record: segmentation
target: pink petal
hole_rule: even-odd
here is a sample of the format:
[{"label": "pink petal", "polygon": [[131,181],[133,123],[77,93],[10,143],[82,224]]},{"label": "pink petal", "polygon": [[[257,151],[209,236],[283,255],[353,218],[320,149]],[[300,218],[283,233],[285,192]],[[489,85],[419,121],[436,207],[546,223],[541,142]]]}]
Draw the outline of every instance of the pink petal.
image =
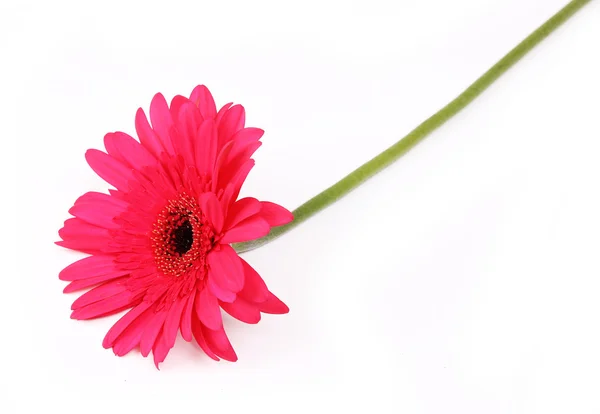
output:
[{"label": "pink petal", "polygon": [[250,324],[255,324],[259,322],[261,318],[261,314],[256,305],[249,302],[240,297],[239,297],[232,303],[221,302],[221,306],[228,314],[237,319],[243,322]]},{"label": "pink petal", "polygon": [[157,158],[151,154],[151,152],[129,135],[122,132],[106,133],[104,140],[105,146],[109,155],[131,168],[142,171],[143,167],[154,165],[157,163]]},{"label": "pink petal", "polygon": [[261,312],[271,314],[285,314],[289,312],[289,308],[280,300],[273,294],[269,291],[269,296],[267,300],[261,303],[257,304],[258,307]]},{"label": "pink petal", "polygon": [[[261,142],[253,142],[246,144],[237,145],[237,142],[231,141],[232,146],[224,158],[226,159],[220,164],[217,161],[217,165],[213,180],[218,181],[216,185],[212,187],[216,189],[224,188],[237,174],[244,166],[253,154],[262,144]],[[227,148],[227,144],[224,148]]]},{"label": "pink petal", "polygon": [[69,281],[90,278],[112,273],[116,270],[113,256],[93,255],[94,256],[89,256],[79,260],[71,264],[62,270],[59,274],[59,280]]},{"label": "pink petal", "polygon": [[212,182],[212,191],[216,193],[219,188],[219,183],[224,181],[218,176],[221,174],[225,174],[226,172],[224,166],[228,159],[232,148],[234,144],[233,142],[229,142],[220,149],[213,171]]},{"label": "pink petal", "polygon": [[232,190],[231,199],[233,200],[237,199],[242,186],[249,173],[254,166],[256,162],[252,159],[250,159],[244,163],[230,182],[233,188]]},{"label": "pink petal", "polygon": [[194,306],[196,294],[196,288],[191,293],[187,300],[187,302],[183,312],[181,322],[180,329],[183,339],[189,342],[192,340],[192,315],[194,311]]},{"label": "pink petal", "polygon": [[218,127],[219,126],[225,114],[233,104],[232,102],[226,104],[219,110],[215,119],[215,123]]},{"label": "pink petal", "polygon": [[88,305],[122,293],[128,291],[128,287],[123,283],[123,279],[114,281],[107,282],[87,292],[74,301],[71,307],[72,310],[74,310]]},{"label": "pink petal", "polygon": [[270,202],[262,201],[261,204],[262,206],[260,214],[268,223],[271,227],[283,225],[293,221],[293,214],[289,211],[283,207],[277,204]]},{"label": "pink petal", "polygon": [[236,141],[236,143],[247,143],[260,140],[264,134],[264,130],[259,128],[251,127],[246,127],[236,132],[232,138],[233,141]]},{"label": "pink petal", "polygon": [[108,230],[85,222],[76,218],[66,219],[63,227],[57,232],[64,242],[56,242],[57,245],[84,252],[94,254],[107,249],[111,239],[110,234]]},{"label": "pink petal", "polygon": [[192,102],[187,98],[186,97],[179,95],[175,95],[171,101],[170,107],[170,111],[172,119],[175,121],[179,119],[179,112],[182,106],[186,104]]},{"label": "pink petal", "polygon": [[77,218],[72,218],[65,220],[64,225],[59,231],[59,236],[64,239],[65,238],[94,237],[103,238],[108,238],[110,234],[107,229],[102,228],[91,224]]},{"label": "pink petal", "polygon": [[268,234],[271,228],[265,219],[257,215],[256,215],[244,220],[226,232],[221,241],[221,243],[226,244],[253,240],[264,236]]},{"label": "pink petal", "polygon": [[220,197],[221,204],[223,207],[225,217],[229,216],[229,210],[234,200],[232,198],[234,190],[234,188],[232,184],[228,184],[225,188]]},{"label": "pink petal", "polygon": [[207,283],[207,287],[214,296],[221,301],[229,302],[233,302],[236,297],[235,293],[221,287],[215,282],[213,278],[209,278]]},{"label": "pink petal", "polygon": [[269,291],[264,281],[261,277],[244,259],[240,258],[243,266],[245,279],[244,288],[239,292],[239,296],[251,302],[258,303],[266,301],[269,297]]},{"label": "pink petal", "polygon": [[211,358],[216,361],[220,360],[208,346],[206,340],[202,331],[203,326],[197,317],[198,316],[193,316],[192,321],[192,331],[195,339],[198,344],[203,351]]},{"label": "pink petal", "polygon": [[231,140],[234,134],[244,127],[245,119],[245,111],[242,105],[235,105],[226,111],[221,120],[218,127],[219,141],[218,147],[222,148],[225,144]]},{"label": "pink petal", "polygon": [[55,244],[61,247],[81,252],[90,254],[94,254],[101,253],[103,249],[97,248],[90,248],[81,245],[80,241],[70,240],[66,241],[56,241]]},{"label": "pink petal", "polygon": [[228,339],[226,334],[223,328],[219,330],[211,330],[203,326],[202,329],[202,333],[204,337],[209,348],[218,356],[228,361],[234,362],[238,359],[236,354]]},{"label": "pink petal", "polygon": [[157,369],[159,369],[159,364],[163,362],[169,352],[170,348],[168,344],[168,340],[163,328],[163,329],[159,334],[152,350],[153,354],[154,363]]},{"label": "pink petal", "polygon": [[157,93],[152,99],[150,109],[150,116],[153,129],[158,136],[165,151],[169,154],[174,155],[175,153],[171,140],[171,131],[174,125],[167,103],[164,97],[161,93]]},{"label": "pink petal", "polygon": [[71,319],[85,320],[107,315],[118,312],[134,305],[136,301],[135,297],[130,291],[125,291],[115,295],[79,308],[74,310],[71,315]]},{"label": "pink petal", "polygon": [[130,324],[140,315],[149,308],[153,304],[150,302],[142,302],[137,306],[129,311],[114,324],[107,333],[103,340],[102,344],[105,349],[112,347],[113,343]]},{"label": "pink petal", "polygon": [[250,217],[260,212],[261,210],[261,206],[260,202],[256,199],[251,197],[247,197],[239,200],[234,203],[230,208],[228,212],[225,227],[226,230],[232,228],[245,219]]},{"label": "pink petal", "polygon": [[120,227],[113,219],[120,214],[123,210],[114,207],[114,205],[109,203],[103,203],[95,202],[93,203],[78,203],[69,209],[69,213],[78,218],[90,224],[107,229],[116,229]]},{"label": "pink petal", "polygon": [[224,221],[223,211],[221,205],[218,200],[215,194],[211,192],[207,192],[200,195],[198,200],[200,208],[203,213],[208,219],[212,225],[216,233],[220,233],[223,227]]},{"label": "pink petal", "polygon": [[229,183],[225,188],[221,197],[221,204],[226,217],[229,215],[229,208],[230,210],[232,204],[235,200],[233,197],[233,193],[235,190],[233,186],[233,184]]},{"label": "pink petal", "polygon": [[79,204],[100,203],[102,204],[111,205],[113,209],[120,211],[126,210],[129,205],[129,203],[123,200],[112,194],[113,193],[118,194],[118,191],[114,190],[108,190],[112,193],[108,194],[97,192],[91,191],[85,193],[76,200],[74,204],[76,205]]},{"label": "pink petal", "polygon": [[165,150],[158,135],[152,129],[142,108],[139,108],[136,113],[135,124],[136,132],[139,138],[142,145],[158,159]]},{"label": "pink petal", "polygon": [[209,174],[213,172],[217,156],[217,144],[218,142],[217,129],[213,120],[211,119],[205,119],[203,123],[200,126],[196,135],[194,151],[195,151],[196,167],[201,174]]},{"label": "pink petal", "polygon": [[140,342],[140,351],[143,356],[146,357],[154,347],[158,335],[162,328],[166,318],[167,314],[167,310],[161,310],[161,311],[154,313],[152,318],[148,322],[145,329]]},{"label": "pink petal", "polygon": [[107,154],[101,151],[94,149],[89,149],[85,155],[87,161],[91,168],[104,180],[119,190],[126,191],[128,190],[128,181],[133,179],[131,168]]},{"label": "pink petal", "polygon": [[200,85],[195,87],[190,96],[190,100],[199,108],[202,115],[206,119],[214,119],[217,114],[215,102],[209,90],[204,85]]},{"label": "pink petal", "polygon": [[128,269],[121,271],[116,271],[108,274],[90,278],[78,280],[73,281],[64,288],[63,293],[70,293],[99,284],[100,283],[113,280],[119,278],[121,278],[129,273]]},{"label": "pink petal", "polygon": [[192,102],[187,102],[181,106],[176,123],[178,133],[173,135],[173,144],[177,153],[181,155],[185,161],[186,165],[195,165],[195,150],[198,130],[203,122],[203,118],[198,109]]},{"label": "pink petal", "polygon": [[168,348],[167,352],[174,346],[179,328],[182,316],[182,312],[185,305],[187,301],[186,298],[179,298],[176,302],[172,303],[167,314],[163,328],[163,334],[165,337],[165,341]]},{"label": "pink petal", "polygon": [[222,328],[222,318],[218,302],[214,295],[209,292],[209,289],[203,288],[198,296],[196,297],[195,306],[196,313],[201,322],[210,329],[215,330]]},{"label": "pink petal", "polygon": [[221,245],[219,250],[214,249],[208,254],[207,259],[209,267],[209,279],[214,279],[217,285],[232,292],[238,292],[243,288],[244,282],[244,277],[243,268],[239,257],[233,248],[228,245]]},{"label": "pink petal", "polygon": [[229,165],[230,164],[240,165],[252,156],[256,151],[262,144],[262,142],[255,140],[249,140],[244,141],[240,140],[233,140],[233,145],[232,150],[227,161]]},{"label": "pink petal", "polygon": [[126,355],[130,351],[139,344],[144,332],[146,325],[153,317],[155,308],[151,307],[147,309],[127,326],[114,342],[112,346],[115,355],[120,356]]}]

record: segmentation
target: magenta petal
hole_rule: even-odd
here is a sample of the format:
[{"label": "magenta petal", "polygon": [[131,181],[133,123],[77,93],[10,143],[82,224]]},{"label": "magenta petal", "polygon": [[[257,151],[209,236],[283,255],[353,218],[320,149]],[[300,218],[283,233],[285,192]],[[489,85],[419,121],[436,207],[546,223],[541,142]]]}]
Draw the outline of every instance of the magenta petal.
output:
[{"label": "magenta petal", "polygon": [[146,357],[154,347],[158,335],[162,328],[166,318],[167,314],[167,310],[162,310],[159,312],[154,313],[153,317],[148,322],[140,342],[140,351],[143,356]]},{"label": "magenta petal", "polygon": [[[99,203],[105,205],[110,205],[116,211],[122,211],[126,210],[129,205],[126,201],[120,199],[114,195],[91,191],[85,193],[76,200],[74,204],[76,205],[81,204],[90,204]],[[116,191],[114,190],[108,190],[111,191]]]},{"label": "magenta petal", "polygon": [[253,303],[258,303],[266,301],[269,297],[269,291],[264,281],[261,277],[244,259],[240,258],[243,266],[245,279],[244,288],[239,292],[239,296]]},{"label": "magenta petal", "polygon": [[242,186],[249,173],[254,166],[256,162],[252,159],[247,160],[232,179],[230,183],[233,187],[231,197],[232,201],[233,200],[237,199]]},{"label": "magenta petal", "polygon": [[204,336],[203,331],[203,325],[195,315],[192,319],[192,329],[193,335],[196,341],[202,350],[211,358],[216,361],[220,360],[215,354],[209,347]]},{"label": "magenta petal", "polygon": [[182,156],[187,166],[196,165],[195,154],[196,141],[198,141],[197,133],[203,121],[202,115],[196,106],[191,102],[187,102],[181,106],[176,120],[177,133],[172,135],[173,144],[177,153]]},{"label": "magenta petal", "polygon": [[239,143],[232,141],[227,145],[231,144],[231,148],[226,155],[222,163],[219,167],[219,170],[217,176],[220,182],[218,186],[220,188],[224,187],[237,173],[251,157],[254,153],[262,144],[260,141],[258,141],[247,143]]},{"label": "magenta petal", "polygon": [[155,307],[151,307],[147,309],[127,326],[114,342],[112,346],[115,355],[120,356],[125,355],[137,346],[138,346],[143,335],[146,324],[153,318]]},{"label": "magenta petal", "polygon": [[189,343],[192,339],[192,318],[194,310],[194,306],[196,294],[196,289],[194,289],[189,296],[182,314],[180,329],[183,339]]},{"label": "magenta petal", "polygon": [[225,188],[221,197],[220,198],[222,206],[223,206],[226,217],[229,215],[229,210],[232,204],[235,199],[233,199],[234,190],[234,186],[230,183]]},{"label": "magenta petal", "polygon": [[77,218],[66,219],[63,227],[59,231],[59,236],[64,239],[67,238],[69,239],[86,237],[91,238],[108,238],[110,234],[106,229],[93,225]]},{"label": "magenta petal", "polygon": [[89,256],[79,260],[71,264],[62,270],[59,274],[59,280],[70,281],[89,278],[112,273],[116,270],[113,256],[93,255],[94,256]]},{"label": "magenta petal", "polygon": [[207,257],[207,261],[209,265],[209,279],[213,279],[219,286],[232,292],[238,292],[243,288],[244,282],[244,277],[243,268],[239,257],[233,248],[228,245],[221,245],[219,250],[214,250],[209,253]]},{"label": "magenta petal", "polygon": [[215,330],[222,328],[222,318],[218,301],[214,295],[205,287],[196,298],[195,307],[198,317],[203,324],[210,329]]},{"label": "magenta petal", "polygon": [[216,162],[213,177],[212,191],[216,191],[226,187],[237,176],[239,172],[243,170],[252,155],[262,144],[260,141],[239,144],[233,140],[224,145],[220,152]]},{"label": "magenta petal", "polygon": [[109,230],[88,223],[76,218],[72,218],[65,220],[64,227],[59,230],[59,236],[65,241],[55,243],[57,244],[72,249],[94,254],[102,251],[106,249],[110,241],[110,235]]},{"label": "magenta petal", "polygon": [[120,227],[114,222],[114,218],[124,212],[128,208],[128,203],[113,196],[106,194],[94,192],[87,192],[76,200],[74,205],[69,211],[69,213],[86,222],[102,228],[110,229]]},{"label": "magenta petal", "polygon": [[128,291],[124,291],[115,295],[76,309],[72,312],[71,317],[73,319],[83,320],[96,318],[102,316],[104,316],[118,312],[134,305],[135,303],[135,299],[132,293]]},{"label": "magenta petal", "polygon": [[135,129],[142,145],[158,159],[160,157],[161,153],[165,151],[160,139],[151,127],[143,110],[139,108],[136,113],[135,122]]},{"label": "magenta petal", "polygon": [[165,340],[168,347],[167,352],[174,346],[179,328],[183,309],[186,303],[186,298],[179,298],[176,302],[172,303],[168,311],[163,328],[163,335],[165,335]]},{"label": "magenta petal", "polygon": [[229,109],[233,104],[232,102],[225,104],[224,106],[220,108],[215,119],[215,123],[218,127],[219,126],[224,116]]},{"label": "magenta petal", "polygon": [[223,288],[217,284],[213,278],[209,278],[207,283],[207,287],[213,295],[221,301],[229,302],[233,302],[236,297],[235,293]]},{"label": "magenta petal", "polygon": [[261,204],[262,206],[260,214],[268,223],[271,227],[283,225],[293,221],[293,214],[289,211],[283,207],[277,204],[270,202],[262,201]]},{"label": "magenta petal", "polygon": [[153,304],[150,302],[143,302],[128,312],[115,323],[107,333],[104,339],[102,344],[105,349],[112,347],[113,343],[124,330],[140,315]]},{"label": "magenta petal", "polygon": [[245,119],[245,111],[242,105],[235,105],[228,109],[225,113],[219,124],[219,148],[222,148],[225,144],[231,140],[234,134],[244,127]]},{"label": "magenta petal", "polygon": [[150,116],[153,129],[158,136],[165,151],[169,154],[175,154],[170,135],[174,124],[166,101],[164,97],[161,93],[157,93],[152,99],[150,109]]},{"label": "magenta petal", "polygon": [[213,119],[216,117],[217,113],[216,107],[214,99],[212,95],[206,86],[202,85],[199,85],[195,87],[190,96],[190,100],[196,105],[197,105],[202,115],[206,119]]},{"label": "magenta petal", "polygon": [[89,149],[85,155],[87,161],[91,168],[104,180],[119,190],[124,191],[128,191],[128,181],[133,179],[133,176],[131,168],[107,154],[101,151],[94,149]]},{"label": "magenta petal", "polygon": [[212,225],[216,233],[220,233],[223,227],[224,221],[223,211],[221,205],[218,200],[215,194],[211,192],[207,192],[200,195],[198,200],[200,208],[205,216],[206,216]]},{"label": "magenta petal", "polygon": [[218,140],[217,129],[213,120],[211,119],[205,119],[199,128],[196,137],[194,150],[195,152],[196,166],[199,172],[205,174],[213,173],[212,172],[214,168],[217,156],[217,150]]},{"label": "magenta petal", "polygon": [[64,288],[63,293],[70,293],[97,285],[103,282],[110,281],[125,276],[130,272],[126,270],[124,271],[115,271],[111,273],[103,275],[85,279],[77,280],[71,282]]},{"label": "magenta petal", "polygon": [[72,310],[74,310],[119,294],[128,291],[128,287],[124,284],[122,280],[113,281],[107,282],[87,292],[74,301],[71,307]]},{"label": "magenta petal", "polygon": [[154,363],[157,369],[159,369],[159,364],[164,361],[170,349],[168,343],[168,339],[164,331],[164,325],[162,330],[160,331],[158,336],[152,349],[153,355]]},{"label": "magenta petal", "polygon": [[251,197],[247,197],[239,200],[234,203],[230,208],[228,212],[225,227],[226,230],[231,228],[235,226],[242,221],[260,212],[261,210],[261,206],[260,202],[256,199]]},{"label": "magenta petal", "polygon": [[264,313],[275,314],[285,314],[289,312],[289,308],[280,300],[273,294],[269,291],[269,296],[267,300],[263,302],[258,304],[259,310]]},{"label": "magenta petal", "polygon": [[221,240],[221,243],[226,244],[253,240],[267,235],[271,228],[265,219],[257,215],[255,215],[241,222],[226,232],[224,236]]},{"label": "magenta petal", "polygon": [[69,209],[69,213],[78,218],[90,224],[107,229],[118,229],[120,226],[114,222],[114,218],[122,212],[118,210],[114,209],[113,205],[106,203],[78,203]]},{"label": "magenta petal", "polygon": [[180,111],[182,106],[186,104],[192,102],[187,98],[186,97],[179,95],[175,95],[172,100],[169,108],[171,115],[172,119],[175,121],[179,119],[179,113]]},{"label": "magenta petal", "polygon": [[212,191],[216,193],[219,188],[219,181],[223,182],[224,180],[220,178],[220,174],[224,174],[228,171],[224,167],[228,159],[230,153],[234,144],[233,142],[229,142],[221,148],[220,148],[215,164],[213,172],[212,181]]},{"label": "magenta petal", "polygon": [[226,334],[223,328],[216,330],[211,330],[203,326],[202,333],[208,346],[216,355],[228,361],[234,362],[238,359],[236,354],[228,339]]},{"label": "magenta petal", "polygon": [[248,127],[242,129],[235,133],[231,139],[237,143],[248,143],[254,141],[258,141],[264,134],[264,130],[258,128],[252,127]]},{"label": "magenta petal", "polygon": [[238,296],[236,300],[231,303],[221,302],[221,306],[228,314],[237,319],[243,322],[250,324],[255,324],[259,322],[261,318],[260,312],[255,304],[253,304]]},{"label": "magenta petal", "polygon": [[157,162],[157,158],[151,154],[151,152],[129,135],[121,132],[112,133],[106,134],[104,140],[107,151],[110,155],[133,169],[140,170],[146,166],[155,165]]}]

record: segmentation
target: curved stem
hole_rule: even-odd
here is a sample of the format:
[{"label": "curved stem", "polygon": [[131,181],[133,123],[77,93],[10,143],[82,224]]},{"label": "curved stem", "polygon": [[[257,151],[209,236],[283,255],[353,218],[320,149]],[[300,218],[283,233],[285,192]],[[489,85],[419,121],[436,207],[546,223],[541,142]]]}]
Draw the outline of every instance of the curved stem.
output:
[{"label": "curved stem", "polygon": [[300,206],[293,212],[295,220],[286,225],[274,228],[267,236],[253,241],[235,244],[233,246],[238,253],[249,251],[261,246],[271,241],[294,228],[316,213],[330,205],[391,164],[468,105],[504,73],[551,33],[567,20],[578,10],[591,0],[573,0],[533,32],[501,59],[457,97],[443,108],[420,124],[406,136],[384,151],[358,168],[336,183]]}]

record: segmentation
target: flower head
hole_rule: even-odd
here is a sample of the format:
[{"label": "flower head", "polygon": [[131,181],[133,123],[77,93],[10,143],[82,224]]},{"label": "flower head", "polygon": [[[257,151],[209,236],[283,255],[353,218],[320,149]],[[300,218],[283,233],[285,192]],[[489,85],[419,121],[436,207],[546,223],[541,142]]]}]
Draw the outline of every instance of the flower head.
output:
[{"label": "flower head", "polygon": [[150,106],[151,126],[141,107],[136,113],[135,126],[139,141],[122,132],[108,133],[104,139],[106,152],[93,149],[87,151],[86,160],[94,171],[113,187],[108,193],[88,192],[78,198],[69,212],[74,217],[65,221],[57,245],[90,254],[60,271],[60,280],[70,281],[64,293],[94,287],[72,303],[72,318],[83,320],[105,316],[129,309],[106,334],[102,345],[121,357],[138,346],[144,357],[152,351],[156,366],[163,361],[174,344],[178,331],[187,342],[194,339],[207,355],[214,359],[238,360],[223,328],[221,309],[245,323],[258,323],[262,313],[288,313],[288,307],[268,290],[263,280],[249,264],[238,256],[230,244],[259,238],[269,233],[271,227],[286,224],[292,220],[292,214],[281,206],[249,197],[238,199],[241,187],[254,164],[251,157],[261,144],[262,129],[245,127],[245,112],[242,106],[229,103],[217,111],[213,97],[205,86],[197,86],[189,97],[175,96],[169,105],[161,94],[155,95]]}]

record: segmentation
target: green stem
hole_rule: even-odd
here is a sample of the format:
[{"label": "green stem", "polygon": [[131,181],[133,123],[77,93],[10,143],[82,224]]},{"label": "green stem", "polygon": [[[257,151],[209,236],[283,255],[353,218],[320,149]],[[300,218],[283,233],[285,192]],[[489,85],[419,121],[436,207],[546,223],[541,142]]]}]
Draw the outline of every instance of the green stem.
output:
[{"label": "green stem", "polygon": [[402,139],[375,157],[358,168],[336,183],[300,206],[293,212],[295,220],[285,226],[276,227],[265,237],[249,242],[234,244],[236,251],[240,253],[255,249],[271,241],[294,228],[316,213],[330,205],[344,196],[377,173],[390,165],[464,108],[476,98],[504,73],[551,33],[567,20],[578,10],[591,0],[572,0],[562,9],[549,19],[509,52],[456,98],[432,116],[423,122]]}]

